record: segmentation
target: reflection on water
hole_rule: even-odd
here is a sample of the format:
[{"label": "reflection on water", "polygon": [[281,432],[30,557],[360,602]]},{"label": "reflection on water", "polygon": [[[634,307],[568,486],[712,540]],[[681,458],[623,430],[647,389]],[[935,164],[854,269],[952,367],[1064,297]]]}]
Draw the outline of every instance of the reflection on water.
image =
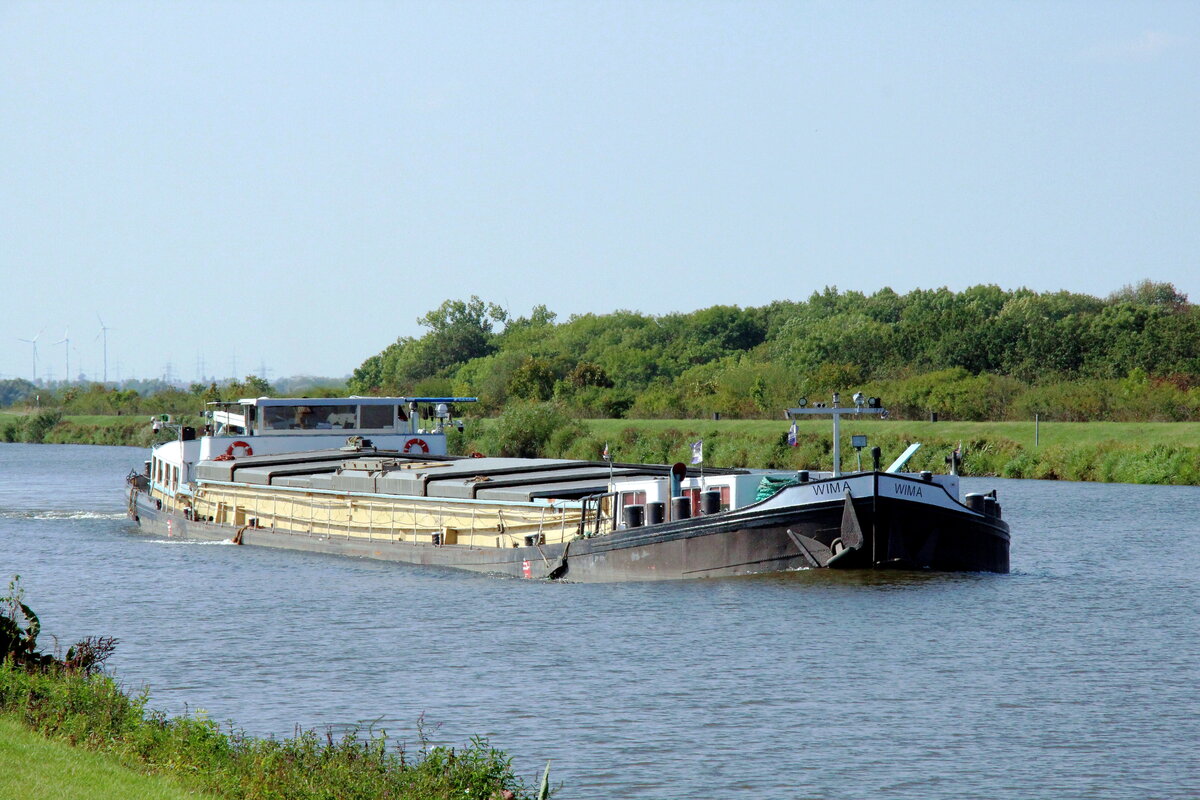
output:
[{"label": "reflection on water", "polygon": [[606,585],[549,584],[249,547],[199,546],[135,534],[124,520],[120,480],[145,454],[133,449],[0,445],[0,567],[20,574],[45,628],[66,643],[88,633],[119,637],[115,667],[128,685],[150,684],[153,706],[175,713],[199,708],[257,734],[291,735],[295,726],[373,724],[413,743],[420,714],[435,725],[434,740],[455,744],[480,733],[514,756],[519,771],[531,777],[550,759],[564,798],[606,797],[1193,798],[1200,795],[1200,767],[1192,751],[1200,736],[1197,619],[1198,489],[966,479],[967,492],[997,486],[1014,534],[1010,576],[805,571],[726,580]]}]

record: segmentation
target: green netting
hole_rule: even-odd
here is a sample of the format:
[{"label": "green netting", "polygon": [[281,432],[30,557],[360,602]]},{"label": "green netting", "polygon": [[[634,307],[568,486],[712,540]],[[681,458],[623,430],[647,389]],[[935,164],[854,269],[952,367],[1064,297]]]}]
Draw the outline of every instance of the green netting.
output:
[{"label": "green netting", "polygon": [[793,475],[791,476],[764,476],[761,481],[757,491],[755,502],[765,500],[785,488],[791,486],[799,485],[800,481]]}]

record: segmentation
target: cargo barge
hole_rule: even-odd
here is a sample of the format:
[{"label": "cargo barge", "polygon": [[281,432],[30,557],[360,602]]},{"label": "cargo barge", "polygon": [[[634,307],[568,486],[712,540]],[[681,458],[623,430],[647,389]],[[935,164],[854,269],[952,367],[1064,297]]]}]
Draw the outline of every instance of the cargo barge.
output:
[{"label": "cargo barge", "polygon": [[[261,398],[240,401],[238,409],[211,412],[212,427],[199,437],[184,429],[177,440],[156,447],[143,473],[130,475],[129,514],[144,531],[171,537],[214,540],[453,568],[525,578],[598,582],[723,577],[810,568],[897,569],[1007,572],[1010,535],[994,493],[969,495],[960,503],[958,474],[902,473],[902,459],[881,470],[876,452],[872,469],[855,473],[707,468],[591,461],[447,455],[445,437],[450,405],[474,398]],[[870,413],[869,407],[792,411],[788,414],[834,413]]]}]

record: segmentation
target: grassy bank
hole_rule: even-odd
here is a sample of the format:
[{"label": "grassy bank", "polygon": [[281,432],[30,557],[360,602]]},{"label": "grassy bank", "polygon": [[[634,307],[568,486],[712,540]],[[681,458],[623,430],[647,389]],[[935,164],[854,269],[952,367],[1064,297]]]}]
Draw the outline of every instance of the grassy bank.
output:
[{"label": "grassy bank", "polygon": [[146,417],[135,417],[111,415],[64,416],[56,410],[46,410],[32,414],[0,413],[0,442],[21,442],[67,444],[122,445],[149,447],[152,441],[153,433]]},{"label": "grassy bank", "polygon": [[16,717],[0,715],[0,800],[25,800],[29,798],[86,798],[98,800],[216,800],[217,796],[186,788],[169,776],[143,774],[116,755],[83,750],[62,742],[50,740],[30,730]]},{"label": "grassy bank", "polygon": [[[942,470],[945,456],[961,443],[965,451],[964,473],[969,475],[1112,482],[1200,485],[1200,422],[1045,422],[1035,427],[1034,422],[938,422],[898,420],[848,419],[842,423],[843,467],[855,467],[855,451],[849,446],[852,434],[867,434],[870,445],[882,447],[885,466],[914,440],[924,444],[909,466],[914,469]],[[607,442],[616,460],[664,463],[690,460],[689,442],[705,440],[705,463],[712,466],[756,467],[778,469],[828,469],[833,467],[829,420],[807,420],[799,423],[799,445],[791,448],[785,443],[788,423],[782,420],[549,420],[544,413],[517,419],[507,428],[503,418],[470,421],[465,437],[452,436],[452,446],[463,452],[507,453],[597,459]],[[145,420],[118,416],[45,417],[39,422],[32,417],[0,413],[0,440],[149,446],[152,434]],[[864,466],[869,465],[869,451],[863,451]]]},{"label": "grassy bank", "polygon": [[[856,467],[856,452],[851,446],[851,435],[866,434],[869,447],[862,454],[864,468],[870,465],[869,446],[880,446],[885,467],[911,443],[919,441],[923,446],[909,463],[908,469],[944,470],[946,457],[961,444],[965,454],[964,475],[1111,482],[1200,485],[1200,423],[1041,423],[1035,435],[1034,422],[941,422],[847,419],[841,425],[843,469]],[[607,443],[616,461],[667,463],[690,460],[690,443],[703,438],[706,465],[721,467],[757,467],[775,469],[831,469],[833,464],[830,420],[808,420],[798,424],[798,446],[787,445],[787,421],[737,420],[590,420],[579,423],[566,422],[543,435],[539,450],[546,456],[597,459]],[[489,453],[516,452],[510,441],[512,427],[501,420],[483,420],[468,428],[463,447]]]},{"label": "grassy bank", "polygon": [[[413,753],[391,744],[383,732],[350,732],[341,738],[306,730],[289,739],[256,739],[230,727],[227,731],[203,716],[170,717],[146,708],[147,690],[134,697],[100,669],[117,644],[112,638],[88,638],[72,646],[63,658],[37,651],[40,621],[24,600],[16,577],[7,597],[0,597],[0,797],[159,797],[192,796],[246,800],[378,800],[525,800],[533,796],[513,773],[509,758],[477,737],[461,748],[431,747],[418,723],[419,750]],[[549,796],[548,768],[537,796],[541,800]],[[141,781],[130,771],[164,778],[160,781]]]},{"label": "grassy bank", "polygon": [[[57,669],[28,671],[9,662],[0,666],[0,718],[18,722],[23,730],[109,758],[70,757],[56,750],[61,770],[48,766],[48,776],[27,775],[27,785],[82,780],[103,785],[130,779],[114,767],[129,764],[142,773],[168,777],[182,788],[205,796],[246,800],[324,800],[328,798],[392,798],[398,800],[490,800],[507,790],[518,799],[532,796],[512,772],[508,757],[477,738],[461,748],[430,747],[425,741],[414,754],[392,745],[383,734],[336,738],[309,730],[287,740],[257,739],[234,730],[222,731],[214,721],[196,717],[171,717],[145,710],[145,696],[129,697],[109,675],[88,675]],[[34,748],[28,737],[6,738],[0,726],[0,751],[20,760]],[[96,796],[88,793],[47,794],[36,791],[13,796]]]},{"label": "grassy bank", "polygon": [[[855,468],[857,452],[851,447],[851,435],[866,434],[869,447],[862,454],[864,467],[870,464],[869,446],[880,446],[885,467],[912,442],[922,442],[922,447],[909,463],[909,469],[945,470],[945,459],[960,443],[965,454],[963,471],[966,475],[1110,482],[1200,485],[1200,423],[1045,423],[1038,426],[1036,444],[1033,422],[939,423],[907,421],[847,420],[841,426],[843,468]],[[640,454],[668,455],[669,460],[688,460],[687,442],[704,438],[706,463],[715,466],[753,466],[790,469],[832,469],[831,423],[827,420],[799,423],[797,447],[787,445],[787,422],[715,421],[663,425],[657,421],[639,423],[633,428],[608,421],[590,423],[593,448],[611,440],[616,459],[638,460]]]}]

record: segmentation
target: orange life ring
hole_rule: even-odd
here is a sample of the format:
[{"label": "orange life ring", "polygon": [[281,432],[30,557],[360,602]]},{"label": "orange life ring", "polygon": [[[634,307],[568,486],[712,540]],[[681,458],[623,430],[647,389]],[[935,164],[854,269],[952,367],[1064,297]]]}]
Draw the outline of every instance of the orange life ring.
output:
[{"label": "orange life ring", "polygon": [[422,453],[429,453],[429,446],[423,439],[417,438],[410,438],[405,444],[403,448],[403,453],[408,453],[412,452],[414,447],[419,447]]},{"label": "orange life ring", "polygon": [[244,456],[253,456],[252,446],[244,441],[240,440],[235,440],[226,450],[224,454],[230,458],[235,458],[235,450],[239,448],[244,451],[241,455]]},{"label": "orange life ring", "polygon": [[484,454],[477,451],[473,451],[469,454],[471,458],[483,458]]}]

